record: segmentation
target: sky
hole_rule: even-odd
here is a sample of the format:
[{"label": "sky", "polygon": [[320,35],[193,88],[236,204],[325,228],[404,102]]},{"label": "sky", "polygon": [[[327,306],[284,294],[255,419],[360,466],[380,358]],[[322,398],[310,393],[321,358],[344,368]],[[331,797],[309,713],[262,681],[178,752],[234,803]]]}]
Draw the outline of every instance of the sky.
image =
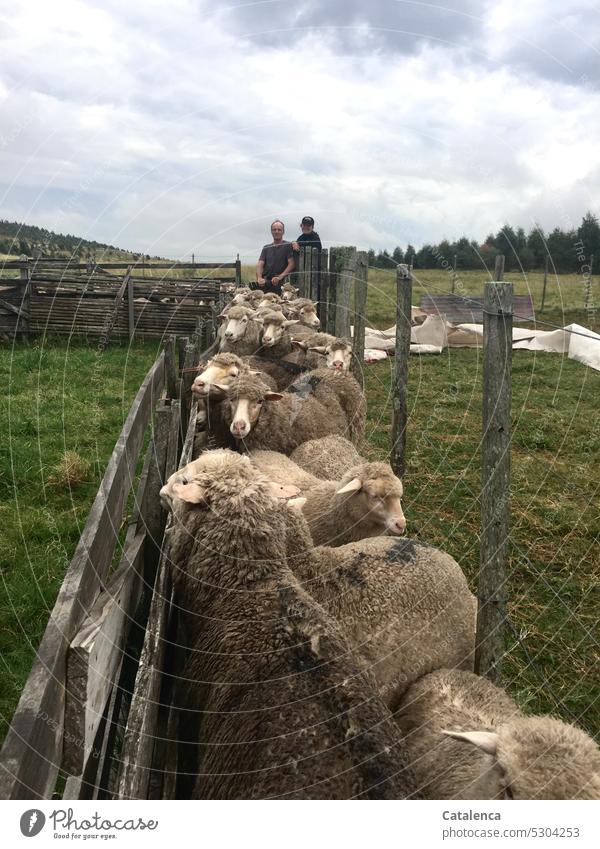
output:
[{"label": "sky", "polygon": [[441,4],[401,0],[315,0],[240,2],[216,0],[111,0],[0,1],[0,216],[154,255],[200,259],[253,261],[269,238],[269,225],[275,217],[287,223],[286,237],[296,238],[301,216],[311,214],[325,245],[350,244],[377,250],[467,236],[481,241],[508,221],[514,226],[577,227],[587,209],[600,214],[600,4],[579,0],[453,0]]}]

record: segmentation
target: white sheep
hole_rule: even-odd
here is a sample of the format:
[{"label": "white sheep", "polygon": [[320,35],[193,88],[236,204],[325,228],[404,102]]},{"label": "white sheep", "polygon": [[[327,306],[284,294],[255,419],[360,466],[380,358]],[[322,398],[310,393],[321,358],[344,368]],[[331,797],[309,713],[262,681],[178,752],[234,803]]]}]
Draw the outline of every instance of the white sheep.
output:
[{"label": "white sheep", "polygon": [[484,678],[456,669],[439,669],[415,682],[403,696],[395,716],[405,735],[418,785],[427,799],[600,799],[600,752],[594,741],[577,727],[547,716],[526,716],[506,693]]}]

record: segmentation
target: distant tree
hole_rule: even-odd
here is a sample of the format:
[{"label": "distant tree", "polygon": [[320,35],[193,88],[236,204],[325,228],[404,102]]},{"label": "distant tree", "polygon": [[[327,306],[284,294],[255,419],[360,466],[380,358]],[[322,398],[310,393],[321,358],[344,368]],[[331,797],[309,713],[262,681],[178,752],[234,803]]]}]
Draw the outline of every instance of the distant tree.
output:
[{"label": "distant tree", "polygon": [[416,265],[420,268],[435,268],[437,265],[436,247],[426,243],[416,254]]},{"label": "distant tree", "polygon": [[558,226],[549,235],[547,239],[548,251],[550,255],[551,261],[558,272],[571,272],[575,270],[576,266],[576,253],[575,244],[578,238],[575,231],[564,232]]},{"label": "distant tree", "polygon": [[582,222],[577,232],[578,239],[582,241],[584,246],[584,252],[587,259],[592,254],[595,256],[596,260],[600,260],[600,226],[597,218],[592,212],[588,211],[582,220]]},{"label": "distant tree", "polygon": [[400,246],[396,246],[393,251],[392,256],[393,261],[397,264],[400,264],[404,262],[404,254]]},{"label": "distant tree", "polygon": [[370,267],[374,267],[375,265],[376,257],[374,249],[369,249],[367,253],[367,258],[368,266]]},{"label": "distant tree", "polygon": [[416,256],[416,252],[414,247],[409,243],[405,252],[404,258],[404,262],[408,265],[414,264],[414,261]]},{"label": "distant tree", "polygon": [[542,268],[544,265],[546,255],[547,257],[547,252],[544,233],[540,225],[536,224],[527,237],[527,246],[533,257],[533,268]]}]

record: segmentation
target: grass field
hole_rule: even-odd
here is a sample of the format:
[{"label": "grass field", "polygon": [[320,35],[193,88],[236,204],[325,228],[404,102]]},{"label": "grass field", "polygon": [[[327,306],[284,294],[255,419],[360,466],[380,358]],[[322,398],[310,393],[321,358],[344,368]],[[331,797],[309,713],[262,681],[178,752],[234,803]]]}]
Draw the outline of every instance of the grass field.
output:
[{"label": "grass field", "polygon": [[[130,347],[112,347],[103,353],[78,343],[40,342],[0,348],[0,380],[4,390],[0,399],[0,640],[0,736],[4,734],[15,707],[68,564],[73,553],[120,429],[144,376],[156,356],[157,344]],[[63,459],[66,452],[75,452],[79,459],[66,468]]]},{"label": "grass field", "polygon": [[[600,731],[600,685],[597,672],[600,661],[600,593],[598,570],[600,531],[600,498],[597,470],[600,457],[600,374],[558,355],[515,352],[513,370],[512,541],[508,592],[513,629],[507,641],[506,684],[526,710],[579,718],[581,725],[597,735]],[[7,435],[0,447],[0,673],[2,722],[10,720],[66,567],[73,552],[112,448],[139,384],[156,354],[158,343],[112,348],[101,354],[80,344],[58,342],[0,348],[0,375],[7,390],[0,401],[0,431]],[[445,548],[460,561],[474,590],[478,563],[480,434],[481,430],[481,351],[456,348],[439,356],[410,358],[408,464],[405,480],[405,503],[409,534]],[[385,458],[389,449],[391,360],[365,369],[369,406],[367,453],[373,458]],[[584,312],[580,280],[563,278],[547,296],[550,320],[562,325],[574,320],[595,327]],[[371,269],[367,315],[373,326],[386,327],[394,323],[394,275]],[[415,304],[422,285],[448,291],[450,282],[444,272],[415,273]],[[75,483],[70,488],[60,461],[67,450],[75,451],[83,461]],[[538,305],[542,275],[530,275],[527,285],[513,276],[517,292],[531,291]],[[464,279],[465,293],[481,293],[483,276],[473,272]]]}]

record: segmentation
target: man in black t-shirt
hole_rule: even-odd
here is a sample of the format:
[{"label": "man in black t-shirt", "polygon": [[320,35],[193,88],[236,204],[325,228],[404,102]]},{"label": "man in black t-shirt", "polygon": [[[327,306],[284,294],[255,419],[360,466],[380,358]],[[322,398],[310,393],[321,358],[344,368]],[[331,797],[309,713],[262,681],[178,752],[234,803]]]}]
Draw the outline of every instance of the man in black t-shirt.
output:
[{"label": "man in black t-shirt", "polygon": [[317,248],[319,251],[322,250],[322,246],[320,238],[318,234],[314,229],[314,219],[310,216],[304,216],[300,224],[302,232],[296,241],[292,243],[294,251],[298,251],[301,247],[310,247]]},{"label": "man in black t-shirt", "polygon": [[273,239],[272,243],[263,247],[256,269],[256,280],[257,286],[266,292],[274,292],[278,295],[282,295],[282,286],[286,278],[295,268],[292,244],[282,238],[285,230],[283,222],[277,220],[272,223],[271,228]]}]

